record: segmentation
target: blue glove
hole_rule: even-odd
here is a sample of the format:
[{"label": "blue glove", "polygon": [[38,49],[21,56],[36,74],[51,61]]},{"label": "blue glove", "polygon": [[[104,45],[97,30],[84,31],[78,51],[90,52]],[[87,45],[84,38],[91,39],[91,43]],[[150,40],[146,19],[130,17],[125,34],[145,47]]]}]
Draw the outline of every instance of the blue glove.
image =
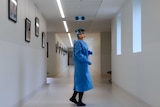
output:
[{"label": "blue glove", "polygon": [[89,66],[90,65],[93,64],[89,61],[87,62]]},{"label": "blue glove", "polygon": [[88,54],[91,54],[92,56],[93,52],[89,50],[88,50]]}]

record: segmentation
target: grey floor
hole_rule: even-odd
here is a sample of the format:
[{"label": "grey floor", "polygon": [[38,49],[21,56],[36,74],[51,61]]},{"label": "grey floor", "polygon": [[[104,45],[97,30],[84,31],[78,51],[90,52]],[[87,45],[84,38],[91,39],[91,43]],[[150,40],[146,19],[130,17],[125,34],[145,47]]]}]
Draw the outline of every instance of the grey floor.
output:
[{"label": "grey floor", "polygon": [[[65,71],[60,75],[54,78],[47,78],[47,84],[40,90],[30,99],[21,107],[77,107],[76,105],[69,101],[69,99],[71,96],[73,92],[73,74],[74,70],[73,67],[69,67],[69,69]],[[87,103],[86,104],[86,107],[146,107],[145,105],[139,102],[132,97],[116,86],[108,82],[108,78],[105,76],[101,76],[97,73],[92,74],[94,86],[94,89],[86,92],[84,94],[83,102]]]}]

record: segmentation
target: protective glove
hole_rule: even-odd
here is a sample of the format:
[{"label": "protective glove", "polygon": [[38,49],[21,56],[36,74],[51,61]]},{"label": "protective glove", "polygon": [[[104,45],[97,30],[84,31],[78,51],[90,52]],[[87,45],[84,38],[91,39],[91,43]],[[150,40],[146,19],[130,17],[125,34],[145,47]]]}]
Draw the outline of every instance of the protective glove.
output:
[{"label": "protective glove", "polygon": [[87,62],[89,66],[90,65],[93,64],[89,61]]},{"label": "protective glove", "polygon": [[89,50],[88,50],[88,54],[91,54],[92,56],[93,52]]}]

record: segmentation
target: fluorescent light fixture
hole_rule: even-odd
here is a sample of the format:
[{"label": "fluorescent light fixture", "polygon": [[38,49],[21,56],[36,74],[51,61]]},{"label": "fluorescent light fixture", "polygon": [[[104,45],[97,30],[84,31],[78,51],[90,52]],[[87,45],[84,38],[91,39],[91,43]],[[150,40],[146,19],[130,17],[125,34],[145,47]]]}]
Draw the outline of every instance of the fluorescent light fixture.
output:
[{"label": "fluorescent light fixture", "polygon": [[65,17],[63,10],[62,5],[60,0],[57,0],[57,2],[61,16],[62,18],[66,18]]},{"label": "fluorescent light fixture", "polygon": [[68,28],[67,23],[68,22],[64,21],[63,22],[66,32],[68,32]]},{"label": "fluorescent light fixture", "polygon": [[72,39],[71,38],[71,34],[69,32],[68,35],[70,42],[72,48],[73,46]]}]

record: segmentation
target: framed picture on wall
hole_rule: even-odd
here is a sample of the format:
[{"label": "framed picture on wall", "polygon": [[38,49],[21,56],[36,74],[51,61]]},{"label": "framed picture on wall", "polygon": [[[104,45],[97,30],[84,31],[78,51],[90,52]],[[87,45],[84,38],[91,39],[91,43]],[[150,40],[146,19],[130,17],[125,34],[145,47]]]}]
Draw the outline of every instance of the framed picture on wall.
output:
[{"label": "framed picture on wall", "polygon": [[59,44],[59,55],[61,52],[61,44]]},{"label": "framed picture on wall", "polygon": [[27,17],[25,20],[25,40],[26,42],[30,42],[31,34],[31,22]]},{"label": "framed picture on wall", "polygon": [[35,17],[35,34],[38,38],[39,34],[39,18],[37,17]]},{"label": "framed picture on wall", "polygon": [[16,23],[17,21],[17,8],[18,4],[17,0],[8,0],[8,18],[14,22]]},{"label": "framed picture on wall", "polygon": [[45,48],[45,32],[42,32],[42,48]]},{"label": "framed picture on wall", "polygon": [[49,56],[49,45],[47,41],[47,59]]},{"label": "framed picture on wall", "polygon": [[59,46],[59,42],[57,42],[56,45],[56,54],[58,52]]}]

